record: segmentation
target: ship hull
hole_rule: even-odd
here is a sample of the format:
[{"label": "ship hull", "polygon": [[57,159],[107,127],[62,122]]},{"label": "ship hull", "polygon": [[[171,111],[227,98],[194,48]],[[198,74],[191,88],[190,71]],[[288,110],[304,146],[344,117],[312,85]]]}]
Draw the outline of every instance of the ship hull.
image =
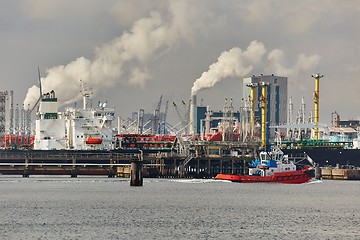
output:
[{"label": "ship hull", "polygon": [[315,163],[316,163],[321,167],[328,167],[326,166],[334,167],[338,165],[343,166],[351,166],[360,167],[360,149],[353,149],[331,148],[324,148],[318,147],[320,148],[312,148],[290,149],[282,149],[283,153],[289,155],[289,156],[300,155],[305,153],[313,159]]},{"label": "ship hull", "polygon": [[300,184],[308,182],[313,178],[313,171],[308,169],[306,170],[300,170],[287,172],[283,172],[275,173],[271,176],[260,176],[248,175],[226,174],[218,174],[215,178],[215,179],[220,180],[226,180],[234,182],[245,183],[254,183],[269,182],[273,183],[296,184]]}]

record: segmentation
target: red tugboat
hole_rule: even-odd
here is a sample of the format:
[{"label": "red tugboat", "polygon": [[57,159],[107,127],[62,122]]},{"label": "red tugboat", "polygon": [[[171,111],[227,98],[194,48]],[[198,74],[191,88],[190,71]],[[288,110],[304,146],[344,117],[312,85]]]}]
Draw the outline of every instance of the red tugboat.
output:
[{"label": "red tugboat", "polygon": [[[313,178],[314,174],[314,168],[311,166],[305,166],[301,169],[297,169],[297,166],[294,161],[288,159],[287,155],[284,156],[283,152],[277,148],[271,152],[260,152],[260,160],[253,160],[250,166],[248,175],[226,174],[218,174],[214,179],[223,180],[228,180],[234,182],[248,183],[265,182],[270,182],[292,184],[298,184],[305,183],[309,181]],[[309,158],[307,159],[314,165]]]}]

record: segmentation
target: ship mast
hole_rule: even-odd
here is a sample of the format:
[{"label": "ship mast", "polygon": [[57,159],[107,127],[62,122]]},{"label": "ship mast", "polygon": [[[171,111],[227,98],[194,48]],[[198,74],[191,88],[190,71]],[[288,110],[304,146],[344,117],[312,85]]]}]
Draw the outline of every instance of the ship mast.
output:
[{"label": "ship mast", "polygon": [[81,84],[81,92],[83,96],[83,110],[86,110],[88,107],[89,99],[90,97],[93,93],[90,88],[90,90],[89,90],[85,88],[86,82],[82,80],[80,80]]}]

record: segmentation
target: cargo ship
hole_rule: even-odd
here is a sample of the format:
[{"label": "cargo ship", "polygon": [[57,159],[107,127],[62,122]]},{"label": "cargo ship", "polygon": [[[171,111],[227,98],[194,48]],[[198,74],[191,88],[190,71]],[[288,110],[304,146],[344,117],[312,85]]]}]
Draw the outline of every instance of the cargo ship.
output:
[{"label": "cargo ship", "polygon": [[304,158],[299,161],[307,159],[312,165],[300,165],[295,163],[295,159],[289,159],[289,157],[283,153],[280,149],[276,148],[270,152],[263,151],[259,153],[259,159],[252,161],[249,168],[249,173],[245,175],[233,174],[223,174],[221,173],[216,175],[215,179],[220,180],[226,180],[234,182],[245,183],[271,182],[275,183],[298,184],[305,183],[311,180],[314,176],[314,168],[315,163],[309,158]]},{"label": "cargo ship", "polygon": [[328,167],[349,168],[353,168],[360,167],[360,149],[335,148],[323,147],[310,147],[312,148],[290,149],[283,149],[284,153],[290,156],[295,156],[300,155],[305,153],[310,156],[317,163],[322,167]]},{"label": "cargo ship", "polygon": [[43,95],[40,102],[38,110],[36,114],[35,129],[34,150],[108,150],[113,148],[114,142],[114,132],[112,128],[112,123],[115,117],[115,109],[107,106],[107,102],[98,102],[97,107],[92,107],[90,103],[90,97],[92,93],[85,88],[85,84],[82,84],[81,92],[83,97],[83,108],[71,107],[66,108],[64,112],[59,112],[57,99],[54,91]]},{"label": "cargo ship", "polygon": [[[360,159],[359,138],[355,131],[356,135],[352,139],[348,138],[344,141],[333,140],[332,138],[328,139],[315,140],[313,139],[307,139],[296,141],[288,141],[282,142],[282,151],[286,154],[290,156],[296,156],[304,153],[312,157],[319,166],[324,167],[351,168],[360,167]],[[342,133],[331,135],[334,136],[341,135]]]}]

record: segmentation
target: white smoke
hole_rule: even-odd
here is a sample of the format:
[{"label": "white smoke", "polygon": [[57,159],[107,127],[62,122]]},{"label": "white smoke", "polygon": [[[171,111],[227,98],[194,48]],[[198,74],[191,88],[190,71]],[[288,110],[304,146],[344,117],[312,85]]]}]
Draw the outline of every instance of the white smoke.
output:
[{"label": "white smoke", "polygon": [[256,41],[252,41],[249,45],[245,51],[243,51],[237,47],[230,50],[224,52],[219,56],[218,61],[214,63],[209,66],[209,70],[203,73],[200,78],[195,81],[192,88],[192,94],[196,94],[200,90],[210,88],[222,80],[228,77],[243,77],[249,74],[253,69],[253,65],[259,63],[266,51],[264,44]]},{"label": "white smoke", "polygon": [[[34,103],[38,100],[40,95],[39,90],[39,88],[38,87],[34,85],[33,87],[32,85],[32,87],[28,89],[28,93],[27,93],[29,100],[27,101],[31,102],[35,102]],[[25,105],[24,106],[25,109],[28,109],[34,106],[26,105]],[[23,103],[25,104],[25,102]]]},{"label": "white smoke", "polygon": [[287,61],[284,54],[283,50],[275,49],[268,54],[268,59],[270,62],[270,66],[266,69],[271,72],[277,75],[286,76],[290,79],[295,78],[302,73],[311,73],[316,67],[319,63],[321,58],[319,55],[315,54],[308,56],[304,54],[298,54],[296,61],[293,66],[289,67],[285,66]]},{"label": "white smoke", "polygon": [[268,62],[264,62],[265,58],[266,49],[263,43],[256,41],[252,41],[245,51],[243,51],[239,48],[232,48],[231,50],[221,53],[217,61],[209,66],[209,70],[205,72],[193,83],[192,94],[196,94],[200,90],[210,88],[219,82],[229,77],[244,77],[249,75],[253,70],[256,63],[258,69],[263,63],[265,71],[281,76],[287,77],[291,80],[296,79],[303,73],[311,74],[318,65],[320,61],[320,56],[316,54],[308,56],[304,54],[299,54],[294,65],[290,67],[286,67],[285,55],[283,50],[275,49],[270,52],[267,57]]},{"label": "white smoke", "polygon": [[[151,12],[149,18],[143,18],[135,22],[130,31],[123,34],[109,43],[102,46],[96,49],[94,58],[90,60],[83,57],[78,58],[65,66],[58,66],[51,68],[46,71],[46,75],[42,80],[43,93],[54,90],[60,101],[60,105],[65,105],[73,102],[81,97],[79,93],[80,87],[80,80],[87,82],[88,86],[95,87],[98,91],[109,89],[113,87],[123,79],[127,79],[127,82],[135,86],[144,87],[145,83],[151,78],[151,75],[146,67],[146,63],[153,58],[157,54],[167,51],[181,41],[192,41],[196,27],[202,24],[197,19],[199,14],[184,1],[170,1],[167,15],[162,15],[158,12]],[[33,107],[39,95],[34,86],[29,89],[24,102],[25,108]]]}]

